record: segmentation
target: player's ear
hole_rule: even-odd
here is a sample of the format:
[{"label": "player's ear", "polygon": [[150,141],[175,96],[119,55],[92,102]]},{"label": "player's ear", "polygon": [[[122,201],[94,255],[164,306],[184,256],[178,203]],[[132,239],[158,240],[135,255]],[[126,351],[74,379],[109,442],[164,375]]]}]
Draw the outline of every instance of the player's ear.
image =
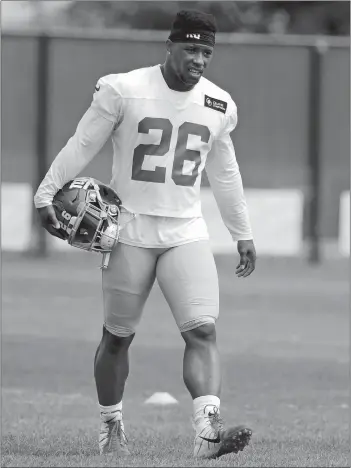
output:
[{"label": "player's ear", "polygon": [[171,40],[167,39],[166,44],[166,48],[167,54],[171,54],[172,46],[173,46],[173,42]]}]

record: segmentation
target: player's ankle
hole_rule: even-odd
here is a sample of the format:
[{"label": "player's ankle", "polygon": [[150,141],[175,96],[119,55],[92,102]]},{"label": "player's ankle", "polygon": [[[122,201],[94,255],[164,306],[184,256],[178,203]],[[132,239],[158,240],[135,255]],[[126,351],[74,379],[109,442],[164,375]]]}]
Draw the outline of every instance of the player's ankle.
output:
[{"label": "player's ankle", "polygon": [[202,413],[207,415],[207,413],[211,411],[211,408],[216,407],[219,409],[220,405],[220,398],[214,395],[205,395],[195,398],[193,401],[193,409],[194,415],[196,415],[202,412]]},{"label": "player's ankle", "polygon": [[195,426],[202,426],[204,419],[208,417],[210,413],[214,411],[214,407],[218,413],[220,405],[220,400],[218,396],[212,395],[205,395],[194,399],[193,402],[193,418]]},{"label": "player's ankle", "polygon": [[113,405],[107,406],[106,406],[99,404],[100,410],[100,417],[102,421],[105,421],[113,419],[120,419],[122,411],[122,400],[118,403]]}]

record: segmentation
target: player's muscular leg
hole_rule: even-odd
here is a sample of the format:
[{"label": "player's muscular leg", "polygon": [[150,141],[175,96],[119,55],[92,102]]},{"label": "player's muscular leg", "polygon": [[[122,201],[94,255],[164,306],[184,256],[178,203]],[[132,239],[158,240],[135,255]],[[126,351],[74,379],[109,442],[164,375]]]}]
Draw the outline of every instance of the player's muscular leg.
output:
[{"label": "player's muscular leg", "polygon": [[185,384],[189,391],[193,399],[205,395],[214,395],[219,396],[221,387],[221,376],[220,359],[216,341],[216,332],[214,324],[208,323],[191,330],[181,333],[186,345],[185,348],[183,364],[183,376]]},{"label": "player's muscular leg", "polygon": [[218,277],[215,262],[208,241],[196,241],[191,243],[175,247],[160,256],[157,265],[157,278],[160,286],[171,309],[177,324],[186,343],[184,359],[184,380],[193,398],[205,395],[219,395],[221,376],[220,369],[219,356],[216,343],[216,337],[215,322],[218,316],[219,302]]},{"label": "player's muscular leg", "polygon": [[129,368],[128,349],[136,334],[126,337],[121,337],[111,334],[104,326],[103,331],[103,335],[95,356],[94,367],[94,373],[99,403],[104,406],[109,406],[117,403],[122,400],[125,383],[129,373]]},{"label": "player's muscular leg", "polygon": [[156,253],[149,249],[135,247],[119,243],[112,253],[108,268],[104,270],[102,279],[104,306],[104,321],[103,336],[95,357],[94,372],[99,402],[102,406],[113,406],[122,400],[125,383],[129,373],[128,349],[134,337],[135,331],[140,320],[144,305],[154,282],[157,257]]}]

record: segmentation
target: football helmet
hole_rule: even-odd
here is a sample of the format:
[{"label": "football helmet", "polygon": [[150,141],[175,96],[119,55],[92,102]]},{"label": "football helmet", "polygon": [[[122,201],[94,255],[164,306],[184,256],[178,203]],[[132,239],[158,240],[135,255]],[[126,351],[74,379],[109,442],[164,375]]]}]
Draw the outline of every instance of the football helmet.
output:
[{"label": "football helmet", "polygon": [[99,252],[103,254],[109,254],[118,242],[120,227],[119,221],[120,215],[121,200],[113,189],[96,179],[84,177],[80,177],[69,181],[55,195],[52,203],[58,220],[62,229],[67,235],[67,240],[70,245],[89,251]]}]

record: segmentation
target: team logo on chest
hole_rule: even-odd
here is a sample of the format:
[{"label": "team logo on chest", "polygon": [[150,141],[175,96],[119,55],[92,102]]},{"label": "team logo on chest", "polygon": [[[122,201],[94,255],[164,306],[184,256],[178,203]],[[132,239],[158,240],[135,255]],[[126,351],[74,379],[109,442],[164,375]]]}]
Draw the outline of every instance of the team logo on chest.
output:
[{"label": "team logo on chest", "polygon": [[225,114],[226,112],[227,106],[227,102],[217,99],[211,97],[207,95],[205,95],[204,103],[205,107],[207,107],[217,111],[221,112]]}]

